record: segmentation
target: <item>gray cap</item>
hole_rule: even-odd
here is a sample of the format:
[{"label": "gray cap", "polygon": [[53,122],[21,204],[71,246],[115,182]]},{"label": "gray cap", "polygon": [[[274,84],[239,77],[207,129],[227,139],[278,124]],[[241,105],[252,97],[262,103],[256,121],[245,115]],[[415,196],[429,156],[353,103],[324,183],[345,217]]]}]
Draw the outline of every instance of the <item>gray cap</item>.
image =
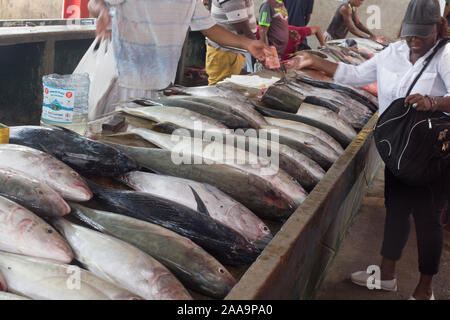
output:
[{"label": "gray cap", "polygon": [[401,37],[411,37],[413,36],[425,38],[431,35],[435,26],[435,24],[441,22],[441,9],[438,0],[412,0],[409,5],[404,18],[402,26]]}]

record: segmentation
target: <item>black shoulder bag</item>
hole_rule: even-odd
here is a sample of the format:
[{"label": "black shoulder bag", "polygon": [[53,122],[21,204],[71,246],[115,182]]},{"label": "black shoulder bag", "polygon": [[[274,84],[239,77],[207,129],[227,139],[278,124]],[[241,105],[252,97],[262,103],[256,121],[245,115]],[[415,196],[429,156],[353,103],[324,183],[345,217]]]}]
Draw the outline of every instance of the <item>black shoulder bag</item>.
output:
[{"label": "black shoulder bag", "polygon": [[[417,111],[413,108],[403,106],[406,98],[402,98],[393,102],[378,120],[374,133],[375,143],[381,157],[390,171],[400,180],[406,184],[413,186],[422,186],[427,185],[449,174],[450,154],[450,117],[441,112]],[[424,63],[424,67],[412,84],[406,96],[408,96],[423,73],[440,49],[447,44],[449,40],[443,40],[436,47],[433,52]]]}]

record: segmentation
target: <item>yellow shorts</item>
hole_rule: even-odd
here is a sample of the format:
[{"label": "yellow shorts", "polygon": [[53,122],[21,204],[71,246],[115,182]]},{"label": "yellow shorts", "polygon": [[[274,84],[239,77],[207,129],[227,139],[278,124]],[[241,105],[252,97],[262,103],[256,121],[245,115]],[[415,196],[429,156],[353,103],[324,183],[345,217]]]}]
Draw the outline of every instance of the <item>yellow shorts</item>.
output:
[{"label": "yellow shorts", "polygon": [[208,85],[214,85],[218,82],[223,80],[229,77],[234,74],[240,74],[244,66],[246,59],[244,55],[228,51],[222,51],[220,48],[216,49],[208,44],[207,43],[206,66],[206,72],[208,75]]}]

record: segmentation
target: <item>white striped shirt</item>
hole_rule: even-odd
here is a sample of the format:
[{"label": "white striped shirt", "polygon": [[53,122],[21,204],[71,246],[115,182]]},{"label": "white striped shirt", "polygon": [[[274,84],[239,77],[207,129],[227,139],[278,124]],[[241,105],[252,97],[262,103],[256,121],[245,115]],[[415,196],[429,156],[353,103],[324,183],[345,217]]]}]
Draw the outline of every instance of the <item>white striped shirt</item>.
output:
[{"label": "white striped shirt", "polygon": [[145,90],[158,90],[166,88],[169,84],[174,82],[178,64],[187,32],[189,27],[194,31],[205,30],[214,26],[215,22],[205,8],[201,0],[104,0],[108,5],[115,8],[115,13],[113,19],[113,42],[119,76],[119,83],[121,87]]}]

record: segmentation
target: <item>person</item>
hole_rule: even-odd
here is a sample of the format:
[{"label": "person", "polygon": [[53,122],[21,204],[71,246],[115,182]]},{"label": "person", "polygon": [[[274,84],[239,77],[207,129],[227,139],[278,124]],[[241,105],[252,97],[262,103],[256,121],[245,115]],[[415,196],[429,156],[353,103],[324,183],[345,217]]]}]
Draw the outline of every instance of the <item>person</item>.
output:
[{"label": "person", "polygon": [[216,24],[204,6],[202,0],[189,0],[181,1],[163,0],[155,2],[151,1],[123,0],[91,0],[88,5],[92,14],[98,17],[97,24],[97,35],[108,37],[107,30],[112,21],[112,41],[118,72],[118,78],[116,84],[110,91],[106,99],[107,108],[104,113],[111,111],[113,103],[127,100],[134,97],[155,97],[158,91],[168,87],[175,79],[178,64],[189,26],[193,31],[200,30],[205,37],[222,45],[238,48],[249,51],[256,59],[265,60],[264,50],[267,46],[260,41],[249,39],[235,34]]},{"label": "person", "polygon": [[299,27],[304,27],[308,25],[310,21],[313,10],[314,4],[314,0],[284,0],[284,4],[287,10],[288,14],[288,22],[290,26]]},{"label": "person", "polygon": [[360,22],[357,12],[357,8],[358,8],[363,4],[364,0],[350,0],[340,5],[339,5],[325,34],[325,40],[328,41],[338,39],[345,39],[349,32],[360,38],[367,38],[376,41],[376,36],[366,27]]},{"label": "person", "polygon": [[[358,66],[353,66],[342,63],[335,64],[308,53],[300,52],[298,57],[286,63],[288,67],[299,69],[310,67],[315,67],[333,76],[336,82],[359,87],[378,81],[379,93],[379,113],[383,113],[394,100],[405,96],[416,76],[422,68],[424,60],[430,55],[437,43],[448,36],[446,20],[442,18],[438,0],[411,0],[402,24],[401,34],[402,40],[394,43],[371,59]],[[395,275],[396,263],[400,258],[408,238],[410,227],[409,217],[411,212],[415,220],[418,248],[420,279],[411,299],[434,299],[432,288],[432,279],[438,272],[443,244],[443,230],[440,219],[448,197],[445,191],[448,186],[448,178],[434,183],[429,187],[411,187],[398,180],[389,170],[385,168],[385,200],[386,214],[384,236],[381,252],[382,257],[381,268],[381,289],[395,291],[397,287],[397,280]],[[446,44],[432,60],[426,71],[416,84],[412,92],[406,99],[405,105],[416,105],[416,110],[423,111],[433,110],[450,113],[450,45]],[[364,270],[351,275],[351,279],[355,284],[366,285],[369,276]]]},{"label": "person", "polygon": [[[254,14],[254,7],[253,0],[230,0],[226,1],[220,0],[212,0],[211,15],[219,25],[237,34],[244,36],[249,39],[255,39],[256,27],[256,18]],[[224,79],[229,77],[234,74],[240,74],[246,62],[246,55],[241,53],[235,52],[231,49],[221,47],[220,45],[208,38],[207,40],[206,71],[208,75],[208,85],[214,85]]]},{"label": "person", "polygon": [[319,26],[303,27],[299,27],[289,26],[289,39],[285,50],[282,56],[282,60],[287,60],[291,55],[297,51],[301,51],[304,47],[303,46],[304,40],[308,37],[314,35],[316,36],[321,46],[325,46],[326,44],[322,30]]},{"label": "person", "polygon": [[289,40],[288,13],[284,5],[282,0],[265,0],[261,5],[259,11],[260,16],[259,23],[259,38],[267,45],[275,46],[279,57],[283,55]]}]

